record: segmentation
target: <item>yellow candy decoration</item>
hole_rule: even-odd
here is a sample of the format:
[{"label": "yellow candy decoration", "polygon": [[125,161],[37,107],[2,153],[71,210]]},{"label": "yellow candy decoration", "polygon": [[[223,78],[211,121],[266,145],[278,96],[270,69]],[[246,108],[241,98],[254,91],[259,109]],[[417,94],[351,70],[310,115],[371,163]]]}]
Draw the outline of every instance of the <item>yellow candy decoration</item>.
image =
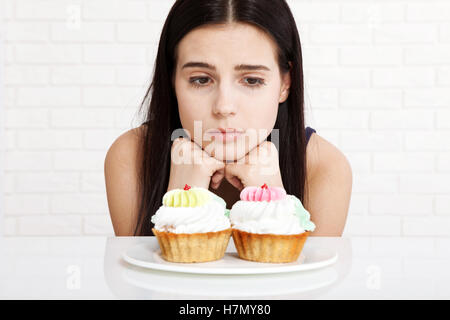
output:
[{"label": "yellow candy decoration", "polygon": [[168,192],[164,195],[163,200],[163,205],[170,207],[192,207],[201,206],[210,200],[210,195],[207,190],[200,188],[195,188],[191,189],[191,187],[186,184],[183,190],[179,189],[175,189]]}]

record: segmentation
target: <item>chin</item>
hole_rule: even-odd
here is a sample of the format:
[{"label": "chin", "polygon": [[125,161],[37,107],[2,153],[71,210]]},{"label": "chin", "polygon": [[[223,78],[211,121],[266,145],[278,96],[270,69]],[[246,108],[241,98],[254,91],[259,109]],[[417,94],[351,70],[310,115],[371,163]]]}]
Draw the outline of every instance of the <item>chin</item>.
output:
[{"label": "chin", "polygon": [[247,154],[249,149],[243,144],[238,142],[224,143],[213,142],[205,149],[208,153],[218,160],[231,162],[232,161],[238,160],[242,158]]}]

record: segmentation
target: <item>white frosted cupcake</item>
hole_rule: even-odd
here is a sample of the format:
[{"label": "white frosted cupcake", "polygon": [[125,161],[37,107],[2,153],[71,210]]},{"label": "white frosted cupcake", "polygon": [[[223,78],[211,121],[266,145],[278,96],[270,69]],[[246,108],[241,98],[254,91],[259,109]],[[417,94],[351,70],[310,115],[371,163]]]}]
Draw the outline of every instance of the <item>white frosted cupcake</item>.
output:
[{"label": "white frosted cupcake", "polygon": [[231,209],[230,216],[233,238],[239,257],[251,261],[280,263],[297,261],[310,231],[315,229],[314,223],[310,221],[310,215],[298,198],[292,195],[287,195],[285,189],[278,187],[269,187],[265,184],[261,187],[245,187],[240,194],[240,200],[235,203]]},{"label": "white frosted cupcake", "polygon": [[217,260],[223,257],[231,236],[231,228],[225,201],[213,193],[206,189],[202,188],[192,187],[185,185],[184,189],[176,189],[168,191],[163,198],[163,204],[152,217],[151,220],[155,225],[152,230],[158,240],[161,250],[162,256],[165,260],[173,262],[203,262]]}]

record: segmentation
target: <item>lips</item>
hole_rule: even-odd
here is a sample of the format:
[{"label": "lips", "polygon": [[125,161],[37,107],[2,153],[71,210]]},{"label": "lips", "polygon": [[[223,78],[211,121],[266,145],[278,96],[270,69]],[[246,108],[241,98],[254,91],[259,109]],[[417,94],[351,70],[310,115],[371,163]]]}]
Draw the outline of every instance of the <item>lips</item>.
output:
[{"label": "lips", "polygon": [[234,128],[218,128],[216,129],[211,129],[207,131],[211,136],[215,136],[217,141],[227,142],[236,140],[240,135],[244,133],[244,130],[242,130]]},{"label": "lips", "polygon": [[214,130],[218,130],[215,132],[228,133],[243,133],[243,130],[239,130],[234,128],[218,128]]}]

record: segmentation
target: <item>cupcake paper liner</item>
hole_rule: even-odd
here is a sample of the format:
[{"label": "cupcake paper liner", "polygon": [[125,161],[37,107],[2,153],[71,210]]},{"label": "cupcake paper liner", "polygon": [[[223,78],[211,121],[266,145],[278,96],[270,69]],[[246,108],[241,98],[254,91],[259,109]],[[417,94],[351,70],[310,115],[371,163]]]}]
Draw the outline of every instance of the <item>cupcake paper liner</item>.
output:
[{"label": "cupcake paper liner", "polygon": [[239,257],[242,259],[259,262],[278,263],[282,263],[293,262],[297,260],[302,250],[309,233],[308,230],[301,234],[287,235],[265,234],[260,234],[250,233],[236,229],[232,229],[232,235]]},{"label": "cupcake paper liner", "polygon": [[162,257],[169,262],[177,262],[188,263],[214,261],[223,258],[231,236],[232,230],[231,228],[215,232],[197,233],[187,234],[189,233],[179,233],[181,234],[159,231],[154,228],[152,230],[158,241],[161,251]]}]

